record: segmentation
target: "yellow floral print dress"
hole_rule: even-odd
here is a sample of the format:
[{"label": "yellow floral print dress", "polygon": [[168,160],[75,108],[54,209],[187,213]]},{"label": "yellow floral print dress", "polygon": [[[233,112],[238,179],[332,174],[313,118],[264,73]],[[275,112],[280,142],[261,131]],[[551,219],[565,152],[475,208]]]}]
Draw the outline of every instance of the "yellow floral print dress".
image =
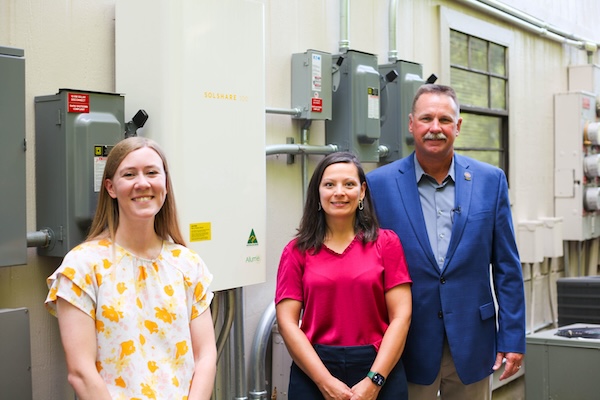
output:
[{"label": "yellow floral print dress", "polygon": [[56,299],[60,297],[73,304],[95,320],[98,350],[96,366],[114,400],[128,399],[187,399],[194,368],[194,363],[190,333],[190,322],[208,308],[214,294],[207,289],[213,278],[205,264],[195,252],[183,246],[164,241],[160,255],[154,260],[142,259],[124,249],[108,240],[96,240],[81,244],[68,253],[60,266],[47,280],[49,292],[45,305],[52,314],[56,316]]}]

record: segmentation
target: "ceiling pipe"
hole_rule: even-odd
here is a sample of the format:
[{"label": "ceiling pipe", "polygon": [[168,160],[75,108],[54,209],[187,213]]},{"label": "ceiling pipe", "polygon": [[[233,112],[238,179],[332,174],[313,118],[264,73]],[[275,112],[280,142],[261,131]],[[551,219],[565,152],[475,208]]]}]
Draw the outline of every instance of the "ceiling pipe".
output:
[{"label": "ceiling pipe", "polygon": [[586,42],[589,41],[572,33],[565,31],[554,26],[546,22],[528,14],[495,0],[478,0],[482,3],[500,10],[523,20],[541,28],[547,29],[549,31],[563,37],[577,41]]},{"label": "ceiling pipe", "polygon": [[592,54],[598,50],[599,44],[559,29],[543,21],[523,12],[494,0],[457,0],[489,15],[491,15],[546,38],[584,50],[588,53],[588,60],[591,60]]}]

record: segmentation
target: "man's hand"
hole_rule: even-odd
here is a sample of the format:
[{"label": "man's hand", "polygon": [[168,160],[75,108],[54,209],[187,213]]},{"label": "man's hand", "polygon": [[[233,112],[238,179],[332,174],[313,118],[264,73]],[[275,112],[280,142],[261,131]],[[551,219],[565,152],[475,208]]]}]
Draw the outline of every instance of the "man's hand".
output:
[{"label": "man's hand", "polygon": [[507,379],[517,373],[521,369],[524,355],[520,353],[502,353],[497,353],[496,361],[493,367],[494,371],[498,370],[501,366],[504,359],[506,359],[505,367],[504,371],[500,377],[499,380]]}]

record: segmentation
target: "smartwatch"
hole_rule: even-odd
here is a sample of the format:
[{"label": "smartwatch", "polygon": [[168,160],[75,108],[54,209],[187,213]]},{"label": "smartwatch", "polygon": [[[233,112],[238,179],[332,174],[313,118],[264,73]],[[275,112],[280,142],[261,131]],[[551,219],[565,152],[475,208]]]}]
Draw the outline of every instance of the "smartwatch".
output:
[{"label": "smartwatch", "polygon": [[371,379],[374,384],[380,387],[382,387],[384,385],[385,381],[385,377],[378,373],[377,372],[369,371],[367,375],[367,377]]}]

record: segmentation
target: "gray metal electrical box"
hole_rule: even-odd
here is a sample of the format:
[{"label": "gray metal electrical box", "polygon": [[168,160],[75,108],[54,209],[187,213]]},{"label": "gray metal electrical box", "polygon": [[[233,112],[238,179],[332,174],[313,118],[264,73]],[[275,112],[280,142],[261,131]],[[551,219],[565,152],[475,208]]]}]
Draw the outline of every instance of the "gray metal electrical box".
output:
[{"label": "gray metal electrical box", "polygon": [[292,99],[291,104],[292,108],[296,108],[301,110],[301,115],[294,117],[298,119],[321,120],[330,120],[332,115],[332,63],[331,54],[314,50],[308,50],[306,53],[292,54],[292,67],[291,74],[292,82],[291,95]]},{"label": "gray metal electrical box", "polygon": [[345,53],[333,56],[333,108],[331,121],[326,121],[326,144],[336,144],[341,151],[353,151],[362,162],[379,162],[380,116],[380,76],[378,70],[376,55],[350,50]]},{"label": "gray metal electrical box", "polygon": [[24,265],[27,261],[26,218],[26,173],[25,152],[26,148],[25,135],[25,63],[24,50],[6,47],[0,47],[0,141],[2,148],[2,155],[0,159],[0,185],[2,192],[0,199],[0,266]]},{"label": "gray metal electrical box", "polygon": [[378,144],[388,147],[388,153],[380,158],[380,162],[388,163],[408,155],[414,147],[414,140],[408,129],[409,115],[411,111],[413,98],[420,86],[425,83],[422,77],[422,65],[407,61],[398,60],[393,64],[379,65],[379,72],[383,76],[396,72],[397,78],[387,83],[381,92],[381,136]]},{"label": "gray metal electrical box", "polygon": [[[558,328],[526,336],[525,374],[525,396],[527,400],[570,399],[600,399],[600,381],[597,374],[600,369],[600,339],[590,339],[575,337],[565,337],[556,335]],[[600,328],[600,325],[586,324],[574,324],[561,327],[560,329]]]},{"label": "gray metal electrical box", "polygon": [[31,360],[29,318],[28,310],[24,308],[19,308],[15,309],[0,309],[0,399],[8,399],[31,400],[32,396]]},{"label": "gray metal electrical box", "polygon": [[108,153],[116,143],[124,137],[125,126],[124,119],[124,97],[118,94],[80,91],[82,90],[60,89],[56,95],[35,97],[36,153],[36,192],[37,226],[38,230],[47,229],[51,231],[51,244],[46,248],[38,248],[38,255],[63,257],[70,249],[84,240],[87,234],[96,209],[98,195],[102,186],[102,176]]}]

